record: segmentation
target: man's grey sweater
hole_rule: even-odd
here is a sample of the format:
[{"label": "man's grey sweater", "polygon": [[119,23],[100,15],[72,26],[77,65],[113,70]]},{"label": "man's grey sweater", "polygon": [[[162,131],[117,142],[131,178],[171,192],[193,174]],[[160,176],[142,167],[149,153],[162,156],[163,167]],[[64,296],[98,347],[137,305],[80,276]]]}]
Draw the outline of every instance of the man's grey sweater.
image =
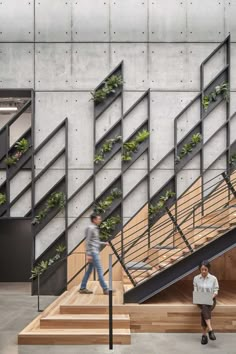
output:
[{"label": "man's grey sweater", "polygon": [[92,255],[92,253],[94,253],[98,254],[100,251],[100,247],[102,244],[106,244],[106,242],[104,242],[100,241],[99,234],[99,230],[98,226],[92,223],[92,224],[88,226],[85,232],[86,238],[86,254],[88,255]]}]

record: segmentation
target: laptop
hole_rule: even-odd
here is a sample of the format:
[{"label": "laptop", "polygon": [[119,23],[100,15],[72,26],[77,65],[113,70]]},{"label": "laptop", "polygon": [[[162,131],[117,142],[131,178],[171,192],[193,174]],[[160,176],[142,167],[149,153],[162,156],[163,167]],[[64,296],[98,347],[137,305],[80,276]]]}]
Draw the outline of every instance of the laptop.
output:
[{"label": "laptop", "polygon": [[193,291],[193,304],[206,305],[213,305],[213,297],[212,299],[213,294],[210,292]]}]

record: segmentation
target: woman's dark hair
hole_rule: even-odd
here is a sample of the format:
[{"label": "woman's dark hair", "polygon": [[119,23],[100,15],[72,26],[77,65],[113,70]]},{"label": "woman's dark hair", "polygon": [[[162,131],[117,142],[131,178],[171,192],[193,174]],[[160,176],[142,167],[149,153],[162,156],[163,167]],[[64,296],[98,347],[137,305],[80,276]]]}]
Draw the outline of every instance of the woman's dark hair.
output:
[{"label": "woman's dark hair", "polygon": [[92,223],[95,219],[98,219],[96,218],[100,216],[100,215],[96,213],[92,213],[90,216],[90,219]]},{"label": "woman's dark hair", "polygon": [[200,263],[199,268],[200,270],[202,266],[206,266],[204,267],[208,268],[209,271],[211,266],[209,261],[208,260],[204,260]]}]

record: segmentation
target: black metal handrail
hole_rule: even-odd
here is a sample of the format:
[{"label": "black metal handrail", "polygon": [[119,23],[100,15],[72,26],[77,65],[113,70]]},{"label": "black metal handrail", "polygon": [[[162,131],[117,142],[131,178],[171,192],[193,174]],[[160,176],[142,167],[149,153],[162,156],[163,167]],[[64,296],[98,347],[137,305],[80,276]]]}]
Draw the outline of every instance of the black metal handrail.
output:
[{"label": "black metal handrail", "polygon": [[[227,219],[226,222],[221,223],[219,226],[210,225],[208,224],[203,228],[207,229],[214,226],[213,230],[214,231],[210,230],[207,234],[205,234],[197,240],[199,241],[206,237],[211,235],[216,230],[221,228],[229,223]],[[137,257],[141,257],[145,258],[147,254],[147,251],[138,252],[137,249],[133,252],[134,256],[135,257],[131,258],[130,257],[132,254],[129,254],[129,261],[133,261],[137,260]],[[188,241],[189,242],[193,240],[194,240],[195,235],[194,234],[189,237],[187,237],[188,235],[192,233],[194,229],[192,228],[191,230],[184,234]],[[183,244],[183,239],[181,235],[175,239],[175,246],[176,248],[182,244]],[[143,243],[143,238],[147,236],[147,232],[146,234],[142,235],[142,239],[141,237],[135,245]],[[213,209],[211,204],[206,210],[211,209],[210,214],[217,210],[219,210],[217,206],[215,207],[217,208]],[[184,228],[182,228],[182,232],[189,230],[190,226],[188,225]],[[224,189],[222,190],[222,194],[223,193],[229,189],[228,185],[226,184]],[[209,223],[215,219],[215,215],[213,215],[209,220],[208,218],[208,223]],[[225,216],[220,217],[222,218],[218,218],[218,222],[223,221],[225,221]],[[166,253],[163,253],[163,256],[166,256],[169,252],[169,250],[166,250]],[[153,238],[151,242],[157,241],[160,238],[158,237],[153,240]],[[145,272],[144,270],[143,272],[139,272],[139,276],[142,276]],[[163,247],[167,247],[170,246],[172,242],[171,242]],[[235,209],[233,211],[229,213],[229,217],[232,213],[235,213]],[[131,275],[136,271],[129,271]],[[156,260],[158,260],[159,256],[158,257],[157,255]],[[154,260],[152,257],[152,261],[155,261],[155,257]],[[170,258],[174,256],[171,254]],[[180,243],[176,243],[180,240]],[[179,250],[177,250],[176,254],[177,254]],[[140,261],[135,262],[138,264],[139,262]],[[158,266],[158,263],[155,265]],[[160,263],[163,262],[162,260]],[[198,214],[201,215],[201,213]],[[162,237],[164,236],[159,236]]]}]

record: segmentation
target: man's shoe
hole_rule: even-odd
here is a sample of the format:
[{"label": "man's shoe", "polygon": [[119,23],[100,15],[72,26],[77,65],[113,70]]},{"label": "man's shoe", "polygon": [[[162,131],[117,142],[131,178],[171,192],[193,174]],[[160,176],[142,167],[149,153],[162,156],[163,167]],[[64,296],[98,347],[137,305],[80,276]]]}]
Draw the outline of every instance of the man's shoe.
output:
[{"label": "man's shoe", "polygon": [[216,337],[213,331],[214,330],[208,332],[209,338],[209,339],[214,340],[216,340]]},{"label": "man's shoe", "polygon": [[208,343],[208,339],[206,335],[202,335],[201,344],[204,345]]},{"label": "man's shoe", "polygon": [[84,294],[92,294],[94,293],[86,288],[83,289],[81,289],[80,288],[79,293]]}]

